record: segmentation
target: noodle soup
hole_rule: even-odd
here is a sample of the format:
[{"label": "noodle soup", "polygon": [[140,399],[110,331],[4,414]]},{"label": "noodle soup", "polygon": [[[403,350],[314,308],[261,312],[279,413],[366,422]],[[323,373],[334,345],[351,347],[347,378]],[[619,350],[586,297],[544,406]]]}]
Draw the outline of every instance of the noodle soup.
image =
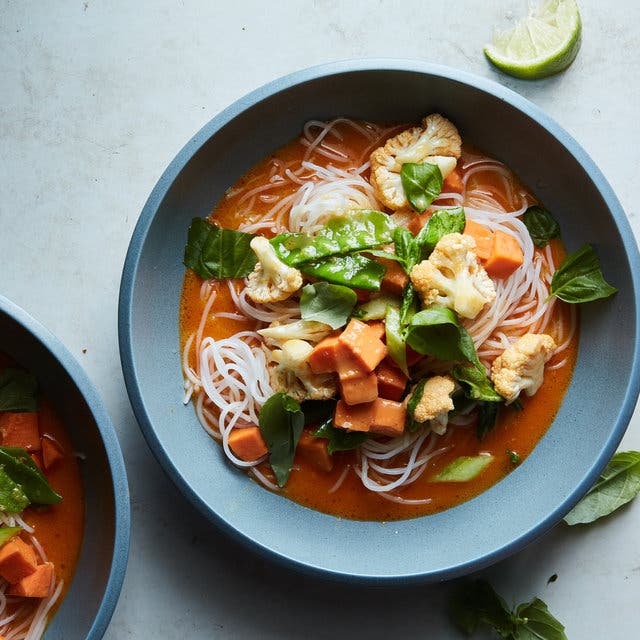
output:
[{"label": "noodle soup", "polygon": [[[452,507],[492,486],[526,458],[552,422],[571,378],[578,342],[576,307],[549,296],[553,275],[566,256],[558,236],[536,244],[524,219],[539,203],[506,165],[461,142],[454,126],[436,113],[417,127],[340,119],[307,122],[300,138],[273,152],[228,189],[197,238],[196,220],[188,238],[180,322],[186,404],[192,400],[201,426],[222,445],[225,456],[263,486],[307,506],[336,516],[367,520],[392,520],[428,514]],[[206,243],[228,241],[238,249],[225,274],[202,253]],[[275,259],[278,276],[266,283],[267,263]],[[224,237],[223,229],[251,234]]]}]

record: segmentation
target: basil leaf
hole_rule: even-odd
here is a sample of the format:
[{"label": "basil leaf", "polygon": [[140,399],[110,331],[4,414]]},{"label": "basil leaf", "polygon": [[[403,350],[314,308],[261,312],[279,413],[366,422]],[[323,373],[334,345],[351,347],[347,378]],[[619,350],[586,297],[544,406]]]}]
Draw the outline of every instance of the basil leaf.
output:
[{"label": "basil leaf", "polygon": [[56,504],[62,502],[62,497],[53,490],[43,473],[24,449],[15,447],[0,447],[0,466],[9,477],[18,485],[31,503],[40,504]]},{"label": "basil leaf", "polygon": [[37,382],[35,377],[30,373],[20,369],[10,368],[6,368],[0,375],[0,411],[19,412],[36,412],[38,408],[37,405]]},{"label": "basil leaf", "polygon": [[411,395],[407,404],[406,421],[406,425],[410,431],[415,431],[423,424],[415,421],[415,411],[422,397],[427,380],[427,378],[422,378],[415,387]]},{"label": "basil leaf", "polygon": [[453,461],[437,474],[431,478],[430,482],[466,482],[472,480],[478,475],[493,461],[494,457],[490,455],[480,455],[476,456],[462,456]]},{"label": "basil leaf", "polygon": [[539,206],[530,206],[524,214],[523,221],[529,232],[530,237],[535,245],[540,248],[544,248],[550,240],[560,235],[560,227],[549,211]]},{"label": "basil leaf", "polygon": [[489,583],[484,580],[474,580],[465,583],[455,591],[450,602],[449,611],[454,622],[465,634],[472,635],[481,622],[491,626],[504,638],[508,638],[515,631],[515,625],[505,601],[497,594]]},{"label": "basil leaf", "polygon": [[405,271],[409,274],[411,270],[419,261],[419,248],[415,241],[413,234],[407,229],[403,227],[397,227],[394,231],[394,244],[395,254],[402,265]]},{"label": "basil leaf", "polygon": [[333,416],[318,427],[312,435],[318,438],[324,438],[329,440],[327,450],[330,455],[337,451],[344,451],[353,450],[367,440],[368,434],[364,432],[350,432],[333,426]]},{"label": "basil leaf", "polygon": [[570,525],[589,523],[610,514],[636,497],[640,491],[640,451],[628,451],[615,454],[598,480],[585,496],[564,518],[565,522]]},{"label": "basil leaf", "polygon": [[408,370],[406,356],[406,347],[403,334],[403,330],[401,326],[400,313],[397,307],[388,304],[386,311],[385,321],[386,343],[389,355],[398,365],[403,372],[408,376]]},{"label": "basil leaf", "polygon": [[328,417],[333,415],[336,405],[336,401],[332,399],[326,400],[311,400],[303,401],[300,406],[305,418],[305,426],[313,426],[325,421]]},{"label": "basil leaf", "polygon": [[503,398],[495,391],[493,384],[489,379],[486,373],[484,366],[457,365],[452,369],[452,374],[455,379],[462,384],[464,390],[468,397],[489,402],[502,402]]},{"label": "basil leaf", "polygon": [[401,169],[401,182],[406,196],[409,203],[413,209],[421,213],[425,211],[435,198],[441,193],[443,184],[443,177],[440,169],[437,165],[429,163],[404,163]]},{"label": "basil leaf", "polygon": [[551,285],[550,297],[555,296],[564,301],[573,304],[586,302],[609,297],[617,292],[617,288],[610,285],[604,280],[598,259],[591,245],[586,244],[581,249],[567,257],[553,275]]},{"label": "basil leaf", "polygon": [[0,510],[9,513],[21,513],[30,503],[30,501],[22,489],[6,472],[3,466],[0,463]]},{"label": "basil leaf", "polygon": [[301,316],[303,320],[321,322],[328,325],[334,330],[345,325],[357,301],[357,294],[351,289],[344,286],[320,282],[315,284],[309,284],[303,287],[300,302]]},{"label": "basil leaf", "polygon": [[269,462],[272,468],[279,486],[284,487],[290,474],[297,445],[304,426],[305,418],[300,406],[294,399],[282,392],[277,392],[266,401],[259,414],[259,427],[269,451]]},{"label": "basil leaf", "polygon": [[410,280],[405,287],[403,294],[400,310],[400,319],[402,327],[407,327],[416,313],[419,311],[420,305],[419,299],[412,282]]},{"label": "basil leaf", "polygon": [[392,241],[395,224],[387,214],[373,210],[352,211],[348,217],[334,217],[316,234],[312,236],[302,233],[286,233],[276,236],[270,241],[280,259],[288,265],[297,267],[308,262],[316,262],[324,257],[368,249],[387,244]]},{"label": "basil leaf", "polygon": [[426,258],[431,254],[437,244],[443,236],[453,233],[463,233],[466,223],[466,216],[463,207],[454,208],[435,211],[427,223],[416,236],[415,241],[419,248],[419,256],[416,264]]},{"label": "basil leaf", "polygon": [[360,254],[331,256],[319,262],[301,264],[298,268],[307,275],[333,283],[366,290],[376,291],[380,289],[382,279],[386,271],[385,267],[381,264]]},{"label": "basil leaf", "polygon": [[538,598],[536,598],[530,602],[521,604],[517,607],[516,614],[517,631],[515,637],[519,640],[567,640],[564,626],[550,613],[546,604]]},{"label": "basil leaf", "polygon": [[14,537],[22,531],[22,527],[2,527],[0,530],[0,548],[2,547]]},{"label": "basil leaf", "polygon": [[459,323],[455,313],[447,308],[434,305],[416,314],[412,318],[408,327],[406,342],[417,352],[424,355],[429,354],[446,361],[467,361],[476,364],[478,360],[473,343],[468,333]]},{"label": "basil leaf", "polygon": [[520,455],[516,452],[510,449],[506,449],[506,451],[510,459],[511,463],[515,466],[519,464],[521,460]]},{"label": "basil leaf", "polygon": [[493,430],[496,423],[500,405],[495,402],[480,402],[478,405],[478,421],[476,431],[478,439],[482,440],[486,434]]},{"label": "basil leaf", "polygon": [[257,262],[257,257],[249,246],[254,235],[230,229],[223,229],[202,218],[194,218],[188,232],[188,238],[183,261],[184,265],[193,270],[203,279],[218,278],[241,278],[250,274]]}]

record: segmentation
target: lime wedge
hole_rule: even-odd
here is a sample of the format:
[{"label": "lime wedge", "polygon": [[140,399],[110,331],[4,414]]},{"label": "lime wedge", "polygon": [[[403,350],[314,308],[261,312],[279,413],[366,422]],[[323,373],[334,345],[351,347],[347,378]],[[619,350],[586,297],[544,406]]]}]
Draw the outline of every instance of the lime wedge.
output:
[{"label": "lime wedge", "polygon": [[574,60],[580,47],[581,39],[581,21],[579,11],[575,0],[545,0],[536,8],[530,9],[529,15],[518,23],[511,31],[495,32],[492,44],[485,47],[484,52],[488,59],[503,72],[515,77],[534,80],[555,74],[567,68]]}]

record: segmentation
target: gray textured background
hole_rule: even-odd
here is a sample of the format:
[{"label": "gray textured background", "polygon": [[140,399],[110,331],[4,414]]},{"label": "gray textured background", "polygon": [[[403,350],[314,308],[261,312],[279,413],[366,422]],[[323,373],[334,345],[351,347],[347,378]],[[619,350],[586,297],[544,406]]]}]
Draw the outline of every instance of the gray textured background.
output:
[{"label": "gray textured background", "polygon": [[[640,230],[635,196],[640,168],[638,109],[640,102],[640,4],[630,0],[608,3],[580,0],[584,25],[582,49],[574,65],[559,77],[527,84],[491,70],[480,52],[494,25],[508,26],[525,9],[525,1],[487,0],[429,3],[419,0],[364,2],[207,2],[203,0],[44,2],[2,0],[0,12],[0,291],[43,322],[70,348],[101,391],[120,437],[131,482],[133,525],[131,553],[123,594],[106,637],[110,640],[133,638],[366,637],[455,638],[444,611],[450,586],[370,589],[325,583],[293,574],[252,555],[215,530],[176,492],[151,455],[137,427],[124,388],[117,349],[116,310],[121,265],[139,212],[160,174],[179,149],[212,116],[243,94],[285,73],[331,60],[369,56],[411,57],[446,64],[492,78],[525,95],[556,118],[591,154],[617,193],[637,235]],[[636,637],[640,615],[640,544],[640,501],[593,527],[570,529],[561,526],[514,557],[485,572],[509,602],[540,595],[564,624],[571,639]],[[622,447],[640,449],[640,418],[635,415]],[[547,578],[556,572],[559,580],[547,586]]]}]

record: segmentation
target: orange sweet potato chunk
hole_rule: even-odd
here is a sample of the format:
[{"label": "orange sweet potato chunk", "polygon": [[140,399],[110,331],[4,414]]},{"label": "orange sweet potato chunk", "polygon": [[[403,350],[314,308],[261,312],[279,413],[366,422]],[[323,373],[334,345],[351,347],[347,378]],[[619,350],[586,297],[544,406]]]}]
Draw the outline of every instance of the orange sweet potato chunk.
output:
[{"label": "orange sweet potato chunk", "polygon": [[35,553],[31,546],[26,543],[19,537],[14,537],[0,549],[0,575],[10,583],[15,583],[29,576],[35,572],[37,564]]},{"label": "orange sweet potato chunk", "polygon": [[407,274],[399,263],[395,260],[391,259],[377,258],[377,261],[381,263],[386,269],[386,270],[381,283],[381,289],[393,295],[401,296],[409,278]]},{"label": "orange sweet potato chunk", "polygon": [[374,403],[373,419],[370,429],[371,432],[391,436],[396,436],[401,435],[404,431],[405,426],[406,410],[403,404],[398,402],[381,398],[378,398]]},{"label": "orange sweet potato chunk", "polygon": [[372,372],[387,354],[387,349],[385,345],[377,336],[376,329],[369,326],[367,324],[352,318],[343,332],[339,337],[339,341],[350,353],[353,358],[358,361],[362,368],[367,372]]},{"label": "orange sweet potato chunk", "polygon": [[341,349],[341,345],[337,336],[329,336],[318,343],[310,354],[308,361],[313,372],[317,374],[322,373],[327,373],[337,371],[339,357],[339,353]]},{"label": "orange sweet potato chunk", "polygon": [[13,447],[20,447],[30,452],[40,451],[41,448],[40,435],[38,427],[38,413],[20,413],[4,412],[0,414],[0,436],[2,446]]},{"label": "orange sweet potato chunk", "polygon": [[320,470],[326,472],[330,472],[333,468],[333,461],[332,457],[328,452],[328,441],[323,438],[315,438],[309,430],[303,430],[296,450],[296,454],[301,456]]},{"label": "orange sweet potato chunk", "polygon": [[343,379],[341,378],[339,382],[340,386],[342,399],[349,405],[353,405],[371,402],[377,398],[378,394],[378,379],[375,373],[365,373],[364,375]]},{"label": "orange sweet potato chunk", "polygon": [[463,189],[463,185],[462,178],[457,168],[456,168],[444,179],[442,191],[446,193],[454,192],[457,193],[462,193]]},{"label": "orange sweet potato chunk", "polygon": [[54,573],[54,565],[49,561],[38,566],[33,573],[25,577],[13,584],[9,591],[9,595],[35,598],[43,598],[49,595]]},{"label": "orange sweet potato chunk", "polygon": [[367,324],[370,329],[370,335],[382,340],[384,339],[386,334],[386,330],[384,322],[377,320],[379,321],[372,321]]},{"label": "orange sweet potato chunk", "polygon": [[45,436],[42,439],[42,462],[44,466],[44,469],[48,471],[59,463],[64,457],[64,452],[60,444],[55,439]]},{"label": "orange sweet potato chunk", "polygon": [[465,225],[464,234],[473,237],[476,242],[476,254],[479,260],[484,264],[491,256],[493,252],[495,239],[495,234],[491,230],[484,226],[471,220],[467,219]]},{"label": "orange sweet potato chunk", "polygon": [[244,428],[234,428],[229,435],[229,446],[237,457],[245,461],[254,461],[263,456],[269,451],[258,427],[248,427]]},{"label": "orange sweet potato chunk", "polygon": [[383,398],[396,401],[401,398],[405,390],[408,378],[396,365],[387,358],[377,367],[376,372],[378,387],[378,394]]},{"label": "orange sweet potato chunk", "polygon": [[519,267],[523,264],[523,252],[517,240],[512,236],[498,230],[494,235],[494,239],[493,250],[491,255],[484,265],[486,270],[489,275],[500,278],[505,278],[509,276]]},{"label": "orange sweet potato chunk", "polygon": [[337,403],[334,418],[334,425],[345,430],[363,432],[368,432],[370,428],[373,416],[374,402],[354,405],[348,405],[344,400],[340,399]]}]

